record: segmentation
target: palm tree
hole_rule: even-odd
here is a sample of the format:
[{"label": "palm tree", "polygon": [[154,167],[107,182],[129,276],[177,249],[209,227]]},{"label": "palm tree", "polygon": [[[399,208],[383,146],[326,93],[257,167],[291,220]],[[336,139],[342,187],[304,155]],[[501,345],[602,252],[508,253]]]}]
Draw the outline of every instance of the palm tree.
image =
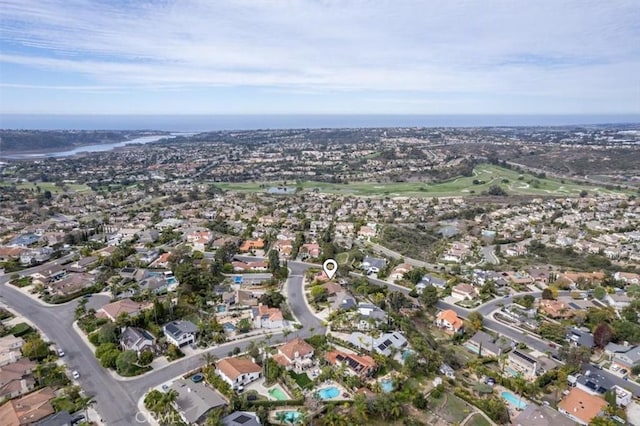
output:
[{"label": "palm tree", "polygon": [[368,417],[368,408],[366,398],[363,394],[360,393],[355,395],[351,409],[351,417],[356,424],[365,424]]},{"label": "palm tree", "polygon": [[401,417],[402,416],[404,411],[401,403],[395,398],[390,401],[388,413],[389,413],[389,419],[397,419]]},{"label": "palm tree", "polygon": [[524,390],[527,384],[527,382],[525,378],[520,374],[518,374],[515,378],[515,386],[517,391],[519,391],[519,398],[518,409],[522,405],[521,401]]},{"label": "palm tree", "polygon": [[166,413],[170,411],[171,406],[175,403],[179,395],[177,391],[173,389],[169,389],[165,394],[164,392],[159,402],[159,407],[162,413]]},{"label": "palm tree", "polygon": [[204,363],[205,363],[204,368],[205,369],[207,374],[209,373],[212,365],[216,362],[216,358],[213,354],[209,352],[206,352],[202,354],[201,358]]}]

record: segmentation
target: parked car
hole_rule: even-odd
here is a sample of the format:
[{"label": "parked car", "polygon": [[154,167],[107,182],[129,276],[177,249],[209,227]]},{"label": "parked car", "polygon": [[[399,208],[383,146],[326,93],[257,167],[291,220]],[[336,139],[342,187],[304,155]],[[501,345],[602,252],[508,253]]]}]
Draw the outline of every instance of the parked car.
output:
[{"label": "parked car", "polygon": [[74,379],[79,379],[80,375],[78,371],[76,370],[75,369],[72,373],[73,380]]},{"label": "parked car", "polygon": [[57,351],[57,353],[59,357],[63,357],[65,354],[66,353],[62,350],[64,349],[58,348]]}]

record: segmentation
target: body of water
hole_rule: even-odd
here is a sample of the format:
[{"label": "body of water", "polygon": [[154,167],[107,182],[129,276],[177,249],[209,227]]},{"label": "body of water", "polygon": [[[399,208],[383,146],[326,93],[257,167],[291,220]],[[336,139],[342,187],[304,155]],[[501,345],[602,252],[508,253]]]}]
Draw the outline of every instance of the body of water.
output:
[{"label": "body of water", "polygon": [[64,157],[73,156],[82,153],[110,151],[117,148],[132,144],[145,144],[155,142],[164,139],[176,138],[176,134],[170,135],[153,135],[136,138],[129,140],[120,142],[80,146],[70,150],[58,151],[39,153],[20,153],[4,155],[0,152],[0,158],[15,159],[32,159],[58,157]]},{"label": "body of water", "polygon": [[321,389],[317,392],[318,397],[323,400],[327,400],[337,398],[340,394],[340,390],[335,386],[325,388]]},{"label": "body of water", "polygon": [[392,127],[476,127],[499,126],[550,126],[631,123],[640,123],[640,114],[614,115],[36,115],[13,114],[0,115],[0,128],[7,129],[48,130],[152,130],[178,132],[197,132],[223,130],[290,129],[315,128],[369,128]]}]

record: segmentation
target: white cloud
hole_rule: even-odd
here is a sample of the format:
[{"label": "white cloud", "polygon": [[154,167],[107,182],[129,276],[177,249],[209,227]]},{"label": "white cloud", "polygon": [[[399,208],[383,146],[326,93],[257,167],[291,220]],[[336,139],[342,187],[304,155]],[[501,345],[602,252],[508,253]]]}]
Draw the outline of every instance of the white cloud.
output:
[{"label": "white cloud", "polygon": [[[634,106],[632,95],[640,95],[640,9],[635,1],[427,1],[239,1],[179,0],[135,2],[92,2],[80,0],[5,0],[0,7],[0,41],[4,46],[0,62],[62,73],[71,73],[89,78],[91,90],[127,87],[170,88],[216,86],[255,86],[297,91],[381,91],[493,95],[556,96],[613,99]],[[28,84],[14,76],[3,73],[4,84]],[[64,91],[75,85],[60,85]]]}]

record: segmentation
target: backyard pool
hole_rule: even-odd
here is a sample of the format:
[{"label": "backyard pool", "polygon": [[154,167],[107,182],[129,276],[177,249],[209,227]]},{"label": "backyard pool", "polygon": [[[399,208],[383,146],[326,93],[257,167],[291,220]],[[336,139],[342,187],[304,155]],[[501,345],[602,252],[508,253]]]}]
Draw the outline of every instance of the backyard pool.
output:
[{"label": "backyard pool", "polygon": [[409,349],[405,349],[405,351],[404,349],[401,356],[402,360],[402,361],[406,361],[408,357],[415,353],[413,351]]},{"label": "backyard pool", "polygon": [[177,283],[177,279],[174,277],[168,277],[166,280],[169,285],[175,284]]},{"label": "backyard pool", "polygon": [[287,400],[289,399],[288,397],[281,389],[277,388],[273,388],[268,391],[268,392],[271,397],[279,401]]},{"label": "backyard pool", "polygon": [[331,386],[319,390],[317,393],[318,397],[323,400],[333,399],[339,396],[340,394],[340,390],[335,386]]},{"label": "backyard pool", "polygon": [[501,394],[502,398],[515,407],[519,409],[524,409],[527,405],[527,404],[523,402],[517,397],[511,393],[507,391],[503,391]]},{"label": "backyard pool", "polygon": [[276,414],[276,419],[284,422],[287,423],[293,424],[299,422],[300,414],[300,412],[296,411],[281,411]]},{"label": "backyard pool", "polygon": [[226,305],[222,304],[221,305],[217,305],[216,310],[219,314],[220,313],[226,312]]},{"label": "backyard pool", "polygon": [[389,379],[381,379],[380,384],[381,388],[384,393],[389,393],[393,391],[394,389],[393,380]]}]

